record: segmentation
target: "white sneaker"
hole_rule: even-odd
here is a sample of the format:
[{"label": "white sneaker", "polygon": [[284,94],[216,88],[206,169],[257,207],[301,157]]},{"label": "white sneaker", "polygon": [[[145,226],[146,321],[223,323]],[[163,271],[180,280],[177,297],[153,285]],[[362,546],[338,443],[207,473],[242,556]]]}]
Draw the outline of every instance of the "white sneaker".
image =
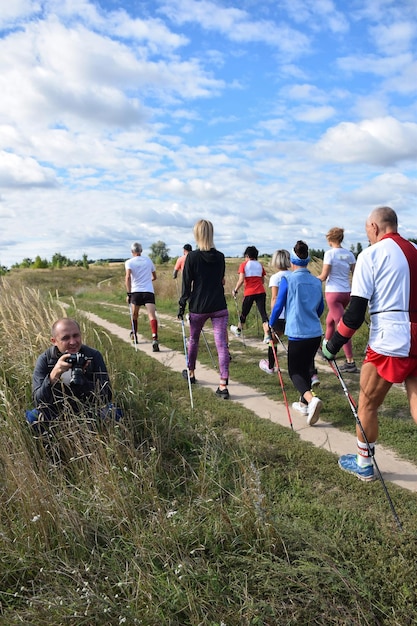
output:
[{"label": "white sneaker", "polygon": [[319,420],[319,415],[323,405],[322,401],[316,396],[308,403],[307,414],[307,424],[311,426],[315,424]]},{"label": "white sneaker", "polygon": [[235,325],[231,325],[230,327],[230,331],[237,337],[241,337],[241,329],[240,329],[236,326]]},{"label": "white sneaker", "polygon": [[308,405],[305,404],[301,402],[293,402],[292,404],[292,408],[297,411],[306,416],[308,415]]},{"label": "white sneaker", "polygon": [[259,362],[259,366],[261,370],[262,370],[268,374],[272,375],[273,374],[277,371],[275,367],[273,368],[269,368],[269,365],[267,360],[265,359],[261,359]]}]

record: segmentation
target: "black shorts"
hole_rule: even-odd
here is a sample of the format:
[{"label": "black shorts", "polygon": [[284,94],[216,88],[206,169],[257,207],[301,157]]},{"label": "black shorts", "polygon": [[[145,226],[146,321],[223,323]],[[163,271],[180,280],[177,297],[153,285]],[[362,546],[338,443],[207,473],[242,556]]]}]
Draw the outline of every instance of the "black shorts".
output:
[{"label": "black shorts", "polygon": [[133,292],[131,295],[131,303],[136,306],[140,306],[148,304],[155,304],[155,294],[151,292]]}]

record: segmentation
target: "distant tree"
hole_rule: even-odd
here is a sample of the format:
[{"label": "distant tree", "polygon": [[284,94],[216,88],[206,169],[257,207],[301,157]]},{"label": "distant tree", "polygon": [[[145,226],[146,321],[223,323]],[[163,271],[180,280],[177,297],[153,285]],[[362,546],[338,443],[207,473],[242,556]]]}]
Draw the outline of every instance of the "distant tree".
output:
[{"label": "distant tree", "polygon": [[314,258],[323,259],[324,255],[324,249],[317,249],[309,248],[309,253],[311,258],[316,257]]},{"label": "distant tree", "polygon": [[4,275],[9,271],[7,267],[2,265],[0,267],[0,276],[3,276]]},{"label": "distant tree", "polygon": [[70,260],[59,252],[58,252],[53,255],[51,263],[52,267],[57,268],[61,268],[72,264]]},{"label": "distant tree", "polygon": [[42,258],[38,255],[37,255],[32,265],[30,266],[34,269],[43,269],[48,268],[48,261],[45,259],[40,259]]},{"label": "distant tree", "polygon": [[19,267],[24,268],[29,268],[31,267],[33,262],[32,259],[28,258],[26,258],[20,263]]},{"label": "distant tree", "polygon": [[84,269],[88,270],[89,268],[88,258],[87,254],[84,253],[82,257],[82,264],[84,268]]},{"label": "distant tree", "polygon": [[165,263],[169,261],[170,257],[169,256],[169,250],[164,242],[159,240],[150,246],[151,253],[149,255],[153,262],[157,264],[161,263]]},{"label": "distant tree", "polygon": [[362,245],[359,241],[356,245],[356,247],[352,244],[350,249],[353,253],[356,258],[357,258],[360,253],[363,249]]}]

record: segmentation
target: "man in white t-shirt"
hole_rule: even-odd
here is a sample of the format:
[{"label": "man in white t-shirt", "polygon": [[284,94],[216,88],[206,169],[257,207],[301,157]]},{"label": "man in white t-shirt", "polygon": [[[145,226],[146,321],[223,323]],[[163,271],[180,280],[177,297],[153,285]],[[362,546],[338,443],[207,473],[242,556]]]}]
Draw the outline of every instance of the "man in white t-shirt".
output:
[{"label": "man in white t-shirt", "polygon": [[127,295],[127,301],[131,309],[133,327],[131,333],[132,338],[137,344],[137,328],[140,306],[144,305],[147,311],[152,333],[152,346],[154,352],[159,352],[158,331],[158,323],[156,315],[155,298],[153,282],[157,277],[155,267],[151,259],[146,256],[142,256],[142,244],[134,242],[131,247],[132,258],[125,261],[125,280]]},{"label": "man in white t-shirt", "polygon": [[348,340],[363,323],[368,305],[371,320],[369,340],[366,354],[361,371],[358,416],[366,436],[367,443],[358,424],[357,426],[357,454],[342,455],[339,460],[339,466],[344,470],[355,475],[362,480],[369,481],[375,478],[372,458],[378,434],[378,410],[393,383],[405,383],[411,416],[417,424],[417,246],[399,235],[397,215],[390,207],[379,207],[372,211],[366,222],[366,232],[371,245],[359,254],[352,281],[351,301],[334,334],[328,341],[324,340],[322,349],[325,357],[331,360]]}]

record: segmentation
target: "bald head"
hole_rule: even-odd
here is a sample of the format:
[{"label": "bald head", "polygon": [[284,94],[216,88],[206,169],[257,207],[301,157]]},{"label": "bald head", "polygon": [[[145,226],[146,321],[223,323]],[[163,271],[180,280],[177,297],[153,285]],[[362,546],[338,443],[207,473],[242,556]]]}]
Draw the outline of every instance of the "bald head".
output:
[{"label": "bald head", "polygon": [[396,233],[398,228],[398,221],[396,213],[392,208],[385,206],[375,208],[369,215],[366,222],[366,231],[370,243],[373,244],[380,240],[386,233]]}]

